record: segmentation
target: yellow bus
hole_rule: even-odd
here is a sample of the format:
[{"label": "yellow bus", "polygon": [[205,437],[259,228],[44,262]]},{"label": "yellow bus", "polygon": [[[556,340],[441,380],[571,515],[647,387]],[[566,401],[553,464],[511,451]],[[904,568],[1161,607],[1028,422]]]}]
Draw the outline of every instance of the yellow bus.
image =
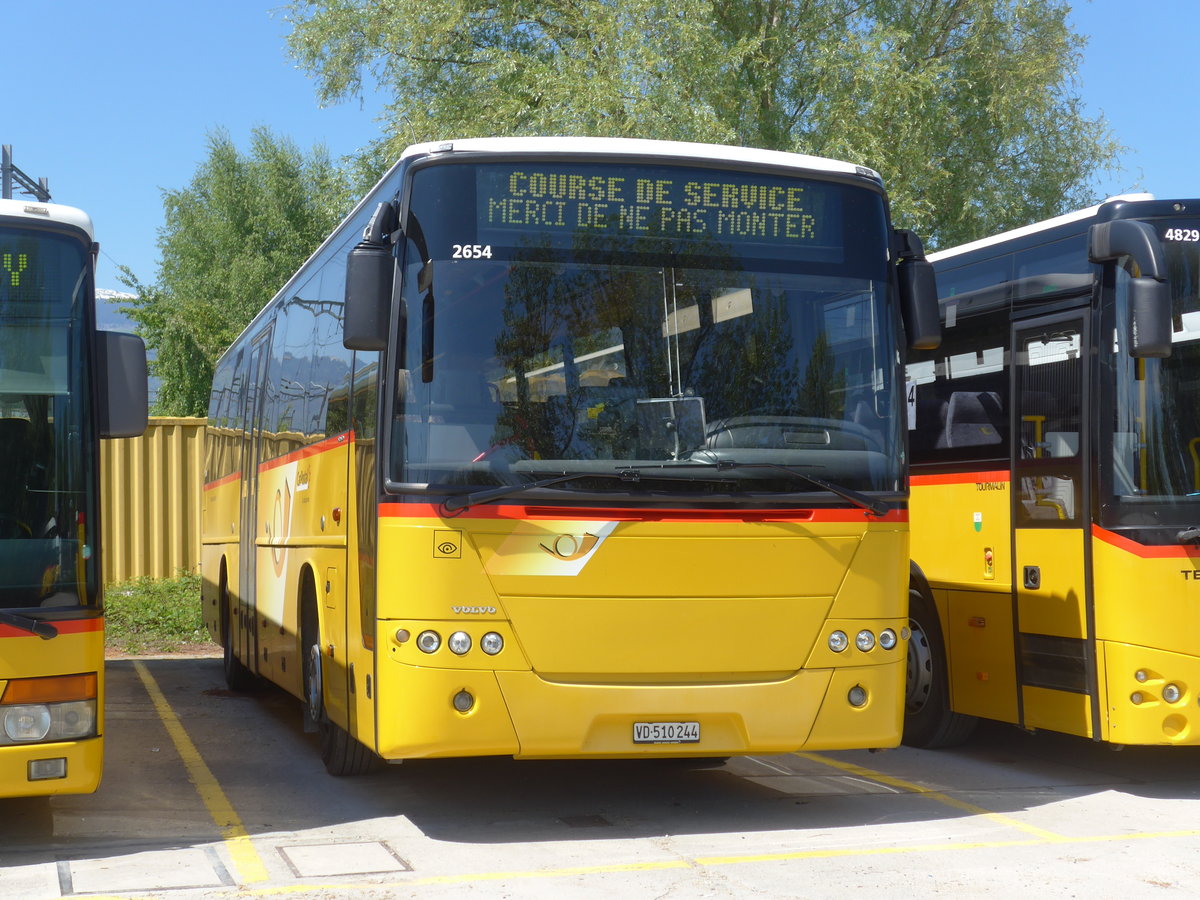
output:
[{"label": "yellow bus", "polygon": [[234,689],[265,678],[301,698],[330,773],[360,773],[376,759],[488,755],[528,758],[696,756],[894,745],[900,740],[905,659],[907,536],[901,339],[928,346],[938,335],[932,273],[915,236],[893,230],[880,177],[864,167],[791,154],[702,145],[622,139],[508,138],[414,145],[234,342],[216,366],[209,417],[202,561],[204,620],[224,649],[225,676]]},{"label": "yellow bus", "polygon": [[0,198],[0,797],[93,792],[101,777],[103,753],[104,642],[98,490],[98,438],[140,434],[146,423],[146,355],[140,337],[96,331],[93,232],[89,217],[80,210],[56,204]]},{"label": "yellow bus", "polygon": [[907,362],[908,422],[912,460],[912,640],[905,739],[920,746],[937,746],[965,739],[977,717],[1121,744],[1200,745],[1200,246],[1200,202],[1133,195],[930,256],[937,273],[944,339],[937,351],[916,353]]}]

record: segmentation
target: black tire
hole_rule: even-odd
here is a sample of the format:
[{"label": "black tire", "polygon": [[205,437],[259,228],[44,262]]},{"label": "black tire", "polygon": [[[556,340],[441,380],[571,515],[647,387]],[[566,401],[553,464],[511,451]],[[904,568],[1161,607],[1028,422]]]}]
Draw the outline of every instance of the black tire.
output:
[{"label": "black tire", "polygon": [[222,571],[219,593],[221,641],[223,648],[223,673],[227,687],[233,691],[243,692],[252,689],[256,684],[256,676],[235,656],[233,644],[232,621],[233,616],[230,606],[225,573]]},{"label": "black tire", "polygon": [[301,643],[303,666],[303,682],[305,701],[306,731],[314,728],[318,732],[321,759],[328,773],[337,776],[354,776],[366,774],[374,769],[377,758],[371,750],[356,740],[342,728],[329,720],[324,705],[323,672],[323,655],[321,649],[315,590],[310,582],[306,582],[301,599],[302,606]]},{"label": "black tire", "polygon": [[903,742],[910,746],[930,749],[959,745],[969,737],[977,722],[975,717],[953,712],[950,707],[947,659],[944,641],[935,605],[924,593],[911,586],[909,593],[911,634],[908,645],[906,695]]}]

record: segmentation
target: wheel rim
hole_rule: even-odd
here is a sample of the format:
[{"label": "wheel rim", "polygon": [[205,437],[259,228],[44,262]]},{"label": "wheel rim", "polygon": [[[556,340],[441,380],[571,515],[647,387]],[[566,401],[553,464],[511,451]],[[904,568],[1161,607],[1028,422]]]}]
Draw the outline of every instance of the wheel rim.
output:
[{"label": "wheel rim", "polygon": [[323,713],[323,696],[320,651],[319,645],[314,644],[309,647],[305,677],[307,709],[308,715],[312,722],[319,724]]},{"label": "wheel rim", "polygon": [[911,636],[908,644],[906,688],[906,709],[910,714],[919,712],[925,707],[931,693],[933,684],[933,657],[927,633],[918,619],[910,617]]}]

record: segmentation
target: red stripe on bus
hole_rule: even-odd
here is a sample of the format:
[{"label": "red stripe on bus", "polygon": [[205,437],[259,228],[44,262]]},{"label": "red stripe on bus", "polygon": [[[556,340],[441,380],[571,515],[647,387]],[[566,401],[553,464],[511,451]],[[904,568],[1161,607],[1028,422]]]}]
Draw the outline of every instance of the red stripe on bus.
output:
[{"label": "red stripe on bus", "polygon": [[[74,634],[103,631],[104,621],[102,617],[88,617],[83,619],[49,620],[42,620],[54,626],[60,634]],[[0,638],[27,637],[34,636],[28,631],[12,626],[0,624]]]},{"label": "red stripe on bus", "polygon": [[1144,545],[1096,525],[1092,525],[1092,533],[1094,537],[1121,550],[1146,559],[1180,559],[1185,558],[1200,559],[1200,547],[1194,546],[1175,545],[1155,546]]},{"label": "red stripe on bus", "polygon": [[584,508],[489,504],[470,508],[457,515],[449,515],[442,511],[440,504],[419,503],[380,503],[379,511],[380,518],[440,518],[447,521],[457,518],[482,519],[554,520],[591,519],[602,521],[685,521],[706,522],[715,521],[854,522],[908,522],[907,510],[890,510],[882,517],[871,516],[864,510],[851,509],[719,510],[612,508]]},{"label": "red stripe on bus", "polygon": [[318,442],[310,444],[284,455],[259,464],[258,469],[260,473],[275,468],[285,465],[291,462],[321,454],[325,451],[350,444],[354,439],[354,431],[349,431],[326,438]]},{"label": "red stripe on bus", "polygon": [[1007,470],[999,470],[997,471],[972,472],[920,475],[914,474],[910,475],[910,484],[914,486],[978,483],[983,482],[1009,482],[1012,474]]},{"label": "red stripe on bus", "polygon": [[238,471],[211,482],[206,483],[203,490],[211,490],[230,483],[240,481],[242,472]]}]

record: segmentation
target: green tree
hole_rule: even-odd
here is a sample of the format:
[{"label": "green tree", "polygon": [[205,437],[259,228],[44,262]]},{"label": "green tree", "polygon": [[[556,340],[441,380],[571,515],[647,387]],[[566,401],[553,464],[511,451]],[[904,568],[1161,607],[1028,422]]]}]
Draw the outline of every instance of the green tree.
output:
[{"label": "green tree", "polygon": [[156,283],[144,285],[126,268],[121,279],[137,293],[127,309],[150,348],[157,352],[150,368],[161,380],[155,412],[168,415],[202,415],[206,411],[215,360],[341,219],[350,204],[346,177],[321,146],[305,156],[289,139],[276,137],[268,128],[254,129],[248,154],[240,152],[227,132],[218,129],[208,135],[208,153],[187,188],[164,191],[165,221],[157,236],[162,259]]},{"label": "green tree", "polygon": [[292,0],[287,9],[292,54],[315,78],[323,103],[354,97],[369,83],[391,94],[383,137],[371,148],[365,170],[373,173],[413,141],[490,135],[577,134],[648,137],[738,144],[837,157],[870,166],[884,173],[899,221],[944,246],[1049,216],[1091,201],[1097,168],[1112,168],[1118,151],[1102,119],[1086,117],[1072,78],[1084,42],[1068,25],[1069,0],[597,0]]}]

